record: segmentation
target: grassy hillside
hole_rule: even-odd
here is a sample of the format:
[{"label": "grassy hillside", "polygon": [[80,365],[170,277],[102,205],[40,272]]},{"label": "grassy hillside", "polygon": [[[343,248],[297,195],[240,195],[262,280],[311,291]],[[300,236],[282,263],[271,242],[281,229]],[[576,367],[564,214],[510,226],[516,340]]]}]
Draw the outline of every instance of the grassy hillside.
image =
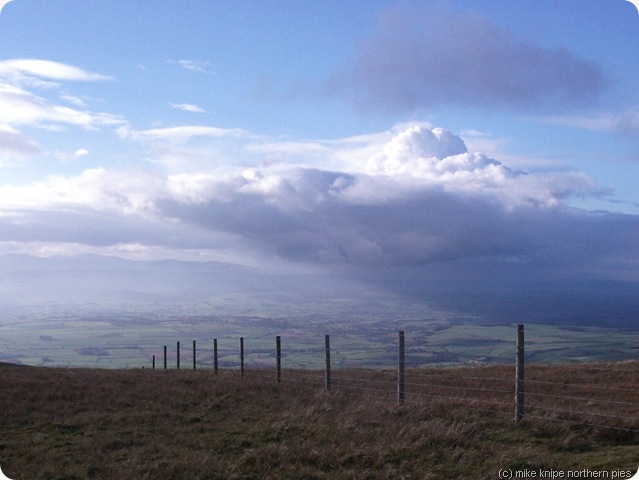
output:
[{"label": "grassy hillside", "polygon": [[[407,398],[403,407],[396,404],[393,393],[394,371],[335,370],[333,391],[323,392],[321,371],[284,371],[282,385],[276,385],[272,372],[248,371],[242,379],[237,371],[193,371],[66,369],[0,366],[0,467],[11,479],[373,479],[498,479],[501,470],[520,471],[569,471],[615,472],[635,473],[639,464],[639,363],[528,367],[530,417],[515,425],[512,405],[512,366],[407,371]],[[616,428],[602,428],[592,424],[612,425]],[[564,386],[575,386],[571,393],[564,390]]]}]

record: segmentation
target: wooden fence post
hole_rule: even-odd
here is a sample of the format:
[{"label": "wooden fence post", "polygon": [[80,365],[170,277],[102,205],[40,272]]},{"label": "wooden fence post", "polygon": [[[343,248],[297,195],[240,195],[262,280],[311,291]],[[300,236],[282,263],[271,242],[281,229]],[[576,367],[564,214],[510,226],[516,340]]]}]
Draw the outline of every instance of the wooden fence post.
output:
[{"label": "wooden fence post", "polygon": [[196,370],[196,340],[193,340],[193,370]]},{"label": "wooden fence post", "polygon": [[154,354],[152,357],[152,369],[155,370],[156,364],[156,359]]},{"label": "wooden fence post", "polygon": [[331,369],[330,348],[330,336],[325,334],[325,390],[330,392],[331,388]]},{"label": "wooden fence post", "polygon": [[213,353],[214,359],[213,357],[214,365],[214,373],[218,374],[218,354],[217,339],[214,339],[213,344]]},{"label": "wooden fence post", "polygon": [[524,417],[525,403],[525,384],[524,380],[525,376],[525,365],[524,330],[524,325],[520,323],[517,327],[516,358],[516,377],[515,385],[516,389],[515,402],[515,419],[517,423]]},{"label": "wooden fence post", "polygon": [[176,360],[177,368],[179,371],[180,367],[180,343],[178,340],[176,350]]},{"label": "wooden fence post", "polygon": [[163,348],[164,357],[164,361],[163,366],[164,366],[164,370],[167,370],[167,347],[166,344]]},{"label": "wooden fence post", "polygon": [[398,403],[403,404],[405,399],[405,338],[404,331],[399,331],[398,342],[398,358],[397,397]]},{"label": "wooden fence post", "polygon": [[277,384],[281,384],[281,338],[280,336],[276,336],[276,380]]},{"label": "wooden fence post", "polygon": [[240,369],[241,375],[243,378],[244,374],[244,337],[240,337]]}]

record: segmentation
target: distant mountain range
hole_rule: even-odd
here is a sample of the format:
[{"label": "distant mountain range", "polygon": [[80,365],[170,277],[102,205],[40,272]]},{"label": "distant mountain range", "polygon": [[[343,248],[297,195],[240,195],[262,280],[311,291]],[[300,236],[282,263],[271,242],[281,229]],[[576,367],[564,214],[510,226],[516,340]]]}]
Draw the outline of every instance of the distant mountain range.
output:
[{"label": "distant mountain range", "polygon": [[376,302],[384,302],[401,317],[404,303],[423,304],[425,313],[430,308],[463,316],[484,323],[545,323],[639,329],[639,283],[598,280],[537,284],[526,289],[491,288],[480,285],[456,285],[451,282],[409,281],[389,274],[385,278],[345,277],[334,274],[271,273],[266,270],[227,263],[167,260],[155,261],[133,261],[115,257],[92,255],[37,257],[20,254],[0,254],[0,305],[17,306],[47,304],[116,306],[141,304],[158,306],[182,304],[186,305],[228,298],[229,310],[235,307],[234,298],[257,298],[266,302],[272,300],[282,307],[315,303],[316,310],[321,310],[321,303],[341,298],[343,305],[352,305],[353,315],[363,308],[370,312]]},{"label": "distant mountain range", "polygon": [[187,302],[200,300],[230,292],[258,292],[264,295],[273,295],[285,293],[311,295],[345,292],[344,288],[355,288],[333,277],[329,279],[323,275],[285,274],[269,273],[258,268],[251,268],[228,263],[167,260],[153,261],[133,261],[120,258],[96,255],[56,256],[43,258],[20,254],[6,254],[0,256],[0,302],[7,304],[29,304],[43,302],[112,304],[116,303]]}]

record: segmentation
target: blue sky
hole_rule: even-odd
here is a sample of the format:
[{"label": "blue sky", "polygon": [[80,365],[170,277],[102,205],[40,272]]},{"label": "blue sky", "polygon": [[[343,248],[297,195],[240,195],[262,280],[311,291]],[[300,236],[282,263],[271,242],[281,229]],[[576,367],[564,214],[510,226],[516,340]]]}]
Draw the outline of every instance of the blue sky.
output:
[{"label": "blue sky", "polygon": [[18,252],[39,255],[98,253],[137,259],[170,258],[382,272],[403,266],[480,278],[508,273],[522,279],[594,278],[638,281],[639,188],[639,12],[626,0],[274,1],[143,1],[13,0],[0,13],[0,253]]}]

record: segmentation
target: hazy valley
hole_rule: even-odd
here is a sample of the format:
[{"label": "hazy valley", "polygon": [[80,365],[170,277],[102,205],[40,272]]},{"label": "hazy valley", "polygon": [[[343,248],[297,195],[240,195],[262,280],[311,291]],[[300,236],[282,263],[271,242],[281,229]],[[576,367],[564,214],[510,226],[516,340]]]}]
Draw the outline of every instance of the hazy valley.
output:
[{"label": "hazy valley", "polygon": [[571,289],[523,292],[493,292],[443,286],[420,292],[382,286],[361,279],[314,273],[277,273],[229,264],[169,261],[137,262],[108,257],[88,256],[40,258],[18,255],[0,256],[0,299],[2,303],[0,360],[33,365],[53,365],[120,367],[150,366],[153,354],[159,360],[165,344],[173,366],[177,341],[187,350],[195,339],[200,351],[198,362],[203,366],[212,365],[212,340],[218,339],[224,366],[238,366],[238,341],[241,336],[246,338],[248,364],[267,365],[273,362],[275,335],[283,336],[285,360],[290,367],[316,367],[322,363],[323,335],[332,334],[342,366],[386,366],[394,364],[397,330],[405,330],[409,342],[408,358],[412,365],[439,365],[512,362],[515,324],[526,323],[529,359],[540,362],[561,362],[595,360],[623,360],[637,357],[637,299],[630,284],[616,288],[615,284],[576,285]]}]

